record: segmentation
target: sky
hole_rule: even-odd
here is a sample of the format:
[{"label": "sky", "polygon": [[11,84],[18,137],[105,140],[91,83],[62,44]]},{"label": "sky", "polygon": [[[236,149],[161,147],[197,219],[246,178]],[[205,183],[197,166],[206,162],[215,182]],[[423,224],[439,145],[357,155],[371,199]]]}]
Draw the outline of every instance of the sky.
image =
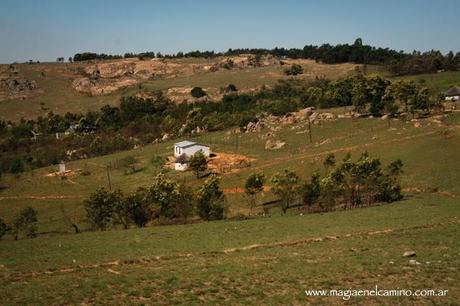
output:
[{"label": "sky", "polygon": [[340,43],[351,43],[360,36],[365,44],[407,51],[417,50],[424,51],[435,49],[443,51],[460,51],[460,0],[319,0],[315,1],[287,0],[279,1],[263,0],[234,0],[230,1],[216,0],[69,0],[0,0],[0,63],[20,62],[28,60],[53,61],[58,57],[68,57],[84,51],[112,54],[151,51],[165,53],[175,53],[179,51],[204,50],[224,51],[230,48],[245,48],[302,47],[307,44]]}]

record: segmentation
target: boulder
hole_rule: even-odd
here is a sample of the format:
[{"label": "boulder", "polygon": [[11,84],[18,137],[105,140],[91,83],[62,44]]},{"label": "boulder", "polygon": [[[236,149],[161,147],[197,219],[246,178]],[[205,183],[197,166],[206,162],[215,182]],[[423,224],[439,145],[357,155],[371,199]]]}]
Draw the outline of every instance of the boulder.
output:
[{"label": "boulder", "polygon": [[266,141],[265,145],[265,149],[270,150],[277,150],[285,146],[286,143],[279,140],[270,140],[270,139]]},{"label": "boulder", "polygon": [[411,251],[407,251],[403,253],[403,256],[406,257],[412,257],[416,256],[416,255],[415,251],[409,250]]}]

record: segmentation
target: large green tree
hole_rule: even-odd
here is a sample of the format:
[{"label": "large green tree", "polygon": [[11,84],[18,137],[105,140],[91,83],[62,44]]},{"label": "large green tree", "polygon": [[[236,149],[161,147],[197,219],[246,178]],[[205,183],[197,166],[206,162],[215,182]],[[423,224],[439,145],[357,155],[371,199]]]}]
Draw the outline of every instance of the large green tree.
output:
[{"label": "large green tree", "polygon": [[286,169],[282,172],[278,172],[273,175],[270,180],[272,186],[272,190],[274,194],[278,196],[281,202],[281,208],[284,214],[287,210],[299,195],[300,183],[300,179],[295,172],[288,169]]},{"label": "large green tree", "polygon": [[219,220],[224,218],[225,208],[225,197],[222,190],[220,188],[220,179],[214,175],[207,179],[198,191],[197,194],[197,205],[198,213],[201,218],[205,220]]}]

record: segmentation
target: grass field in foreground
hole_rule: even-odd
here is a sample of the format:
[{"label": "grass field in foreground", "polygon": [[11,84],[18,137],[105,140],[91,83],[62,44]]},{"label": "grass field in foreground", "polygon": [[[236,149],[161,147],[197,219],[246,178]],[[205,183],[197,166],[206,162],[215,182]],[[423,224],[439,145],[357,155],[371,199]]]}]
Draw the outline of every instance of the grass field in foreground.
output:
[{"label": "grass field in foreground", "polygon": [[[306,304],[311,303],[329,305],[344,302],[339,298],[307,298],[302,291],[309,289],[372,289],[375,285],[387,289],[438,289],[449,290],[448,296],[441,298],[351,298],[349,305],[442,304],[455,303],[460,297],[459,282],[460,244],[458,240],[460,207],[457,199],[440,196],[421,195],[416,198],[389,205],[348,211],[300,216],[263,218],[244,221],[225,221],[121,231],[98,232],[23,240],[16,242],[3,242],[0,250],[2,282],[0,298],[10,304],[76,304],[80,303],[101,304],[216,304]],[[421,264],[413,265],[401,254],[409,249],[417,253],[416,260]]]},{"label": "grass field in foreground", "polygon": [[[44,177],[52,168],[39,169],[16,178],[9,176],[4,179],[9,188],[0,192],[0,216],[9,221],[21,207],[32,206],[39,210],[39,238],[0,241],[0,300],[13,304],[175,304],[315,304],[330,305],[345,302],[339,298],[307,298],[303,292],[308,289],[372,289],[376,285],[385,289],[449,289],[448,297],[426,298],[352,298],[347,304],[384,305],[456,304],[459,299],[460,227],[460,160],[458,156],[460,149],[460,113],[452,113],[440,122],[430,119],[420,120],[422,127],[416,128],[413,122],[392,121],[390,129],[385,120],[372,118],[355,120],[343,119],[314,126],[314,144],[308,143],[303,124],[285,126],[275,133],[277,139],[286,141],[286,146],[276,151],[264,150],[263,133],[239,134],[238,148],[235,144],[235,135],[221,132],[202,135],[194,140],[209,144],[215,152],[234,152],[256,158],[249,168],[222,175],[222,186],[226,188],[241,187],[249,173],[262,170],[267,176],[288,166],[304,178],[316,170],[322,171],[322,161],[327,152],[335,152],[339,159],[350,151],[354,157],[366,150],[386,163],[400,157],[404,164],[403,185],[406,197],[403,201],[374,207],[320,214],[280,216],[276,214],[243,221],[224,221],[101,232],[85,232],[75,236],[64,223],[60,211],[61,204],[68,211],[83,217],[82,200],[97,187],[107,185],[105,165],[128,154],[138,157],[146,169],[126,177],[121,171],[111,170],[112,185],[125,191],[148,185],[158,170],[149,163],[150,157],[171,155],[173,141],[68,164],[69,169],[90,169],[91,176],[75,176],[62,183],[56,178]],[[240,194],[227,194],[231,215],[248,212],[246,201]],[[193,178],[190,172],[183,174],[170,171],[167,176],[198,186],[202,181]],[[415,250],[417,264],[413,265],[401,254],[408,250]]]}]

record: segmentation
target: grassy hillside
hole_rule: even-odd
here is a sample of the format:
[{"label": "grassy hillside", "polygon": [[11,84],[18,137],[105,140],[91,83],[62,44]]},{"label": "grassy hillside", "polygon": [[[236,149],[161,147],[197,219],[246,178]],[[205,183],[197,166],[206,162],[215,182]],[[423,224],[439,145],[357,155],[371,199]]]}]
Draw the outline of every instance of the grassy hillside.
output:
[{"label": "grassy hillside", "polygon": [[[0,264],[3,286],[0,290],[0,298],[14,304],[106,303],[161,304],[181,303],[266,304],[340,304],[340,298],[307,298],[303,292],[308,289],[371,289],[377,284],[384,289],[449,289],[448,297],[412,298],[351,298],[350,304],[453,304],[460,299],[459,282],[460,245],[458,241],[460,212],[459,195],[460,113],[453,113],[444,118],[421,119],[421,127],[415,127],[413,122],[392,121],[390,129],[386,121],[378,119],[342,119],[313,126],[314,143],[310,144],[303,124],[288,125],[275,132],[275,139],[286,141],[286,146],[276,151],[264,150],[264,132],[237,135],[226,132],[211,133],[197,137],[197,141],[209,144],[214,152],[237,153],[255,158],[250,167],[222,175],[222,186],[227,192],[230,216],[248,212],[248,205],[242,195],[230,191],[242,186],[246,177],[256,171],[262,171],[268,176],[288,166],[304,178],[316,170],[323,171],[322,160],[327,153],[334,152],[339,159],[349,152],[355,157],[364,150],[386,163],[400,157],[404,163],[403,186],[407,197],[401,202],[369,208],[321,214],[280,216],[276,210],[269,216],[243,221],[225,221],[100,232],[90,232],[74,235],[64,221],[60,210],[61,204],[68,214],[83,217],[82,200],[97,187],[107,186],[106,165],[128,155],[139,157],[144,170],[131,175],[115,169],[110,172],[112,186],[127,191],[143,186],[149,186],[151,178],[159,171],[150,162],[151,157],[171,155],[173,141],[147,146],[136,150],[68,163],[68,170],[86,169],[92,172],[90,176],[75,175],[64,181],[44,175],[55,168],[43,168],[19,177],[7,176],[4,180],[9,187],[0,193],[0,216],[9,221],[18,210],[28,205],[38,209],[40,236],[35,239],[9,240],[1,241]],[[170,171],[167,176],[198,186],[201,182],[190,174]],[[419,264],[412,265],[402,254],[408,250],[415,250]],[[273,198],[268,191],[264,199]]]},{"label": "grassy hillside", "polygon": [[[109,94],[98,96],[91,96],[75,91],[72,87],[72,81],[79,76],[78,71],[79,67],[89,66],[91,64],[75,63],[70,64],[43,63],[39,64],[15,64],[19,78],[36,81],[39,87],[43,92],[39,94],[35,94],[26,99],[19,99],[0,101],[0,118],[11,120],[18,120],[22,118],[34,118],[40,115],[45,115],[50,111],[61,114],[68,112],[84,113],[89,110],[97,110],[106,104],[118,105],[121,96],[144,92],[150,92],[156,90],[166,90],[172,88],[182,89],[197,86],[203,87],[212,95],[218,94],[221,87],[224,87],[231,83],[235,84],[240,90],[249,90],[265,85],[272,85],[279,79],[287,78],[282,71],[286,68],[282,66],[271,66],[255,68],[226,70],[220,70],[216,72],[199,72],[191,76],[183,76],[145,81],[141,84],[141,88],[137,85],[125,88]],[[309,60],[299,60],[305,71],[304,75],[299,77],[310,79],[317,77],[324,76],[331,79],[335,79],[346,76],[356,66],[352,64],[343,64],[331,65],[319,64]],[[211,64],[213,60],[199,59],[170,60],[174,64]],[[189,88],[183,96],[188,96]],[[378,68],[371,67],[368,69],[373,70]]]},{"label": "grassy hillside", "polygon": [[439,91],[445,91],[451,87],[456,86],[460,86],[460,71],[446,71],[448,72],[443,72],[431,74],[424,74],[412,76],[399,77],[394,79],[405,79],[414,80],[415,82],[422,83],[434,90]]}]

